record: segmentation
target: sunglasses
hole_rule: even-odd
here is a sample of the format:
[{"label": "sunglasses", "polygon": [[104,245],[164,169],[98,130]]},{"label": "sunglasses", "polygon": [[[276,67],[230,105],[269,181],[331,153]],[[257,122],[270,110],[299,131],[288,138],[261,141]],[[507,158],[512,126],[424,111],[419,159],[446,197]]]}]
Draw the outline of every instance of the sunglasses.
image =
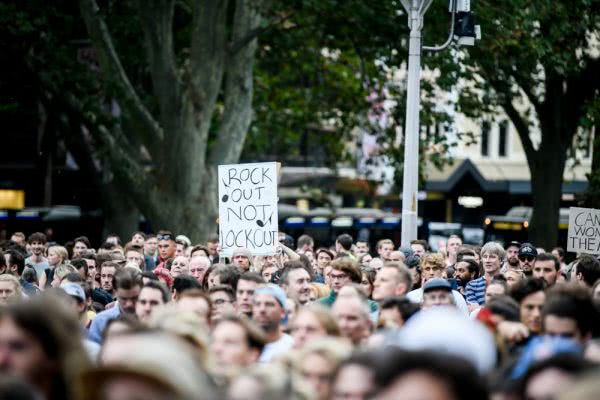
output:
[{"label": "sunglasses", "polygon": [[536,257],[532,256],[518,256],[518,258],[520,261],[524,261],[527,260],[529,262],[533,261]]},{"label": "sunglasses", "polygon": [[160,240],[174,240],[174,237],[170,234],[159,234],[161,235],[157,235],[157,239]]}]

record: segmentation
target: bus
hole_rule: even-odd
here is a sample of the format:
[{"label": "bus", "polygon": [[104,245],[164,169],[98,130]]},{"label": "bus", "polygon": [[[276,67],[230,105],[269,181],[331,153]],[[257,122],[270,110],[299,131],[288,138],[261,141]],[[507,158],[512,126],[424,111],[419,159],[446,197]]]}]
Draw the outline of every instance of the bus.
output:
[{"label": "bus", "polygon": [[[533,211],[531,207],[519,206],[510,209],[506,215],[487,215],[484,221],[484,242],[495,241],[504,245],[509,242],[516,241],[521,243],[529,241],[528,233],[529,223]],[[559,243],[566,243],[568,230],[569,208],[561,208],[559,214]]]}]

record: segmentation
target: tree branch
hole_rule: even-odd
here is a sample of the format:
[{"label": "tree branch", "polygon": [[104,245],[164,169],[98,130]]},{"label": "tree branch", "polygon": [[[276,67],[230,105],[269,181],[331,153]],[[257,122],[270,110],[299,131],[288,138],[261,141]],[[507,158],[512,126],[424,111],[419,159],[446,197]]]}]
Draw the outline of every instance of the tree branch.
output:
[{"label": "tree branch", "polygon": [[173,120],[177,120],[180,109],[180,83],[178,79],[173,46],[173,30],[174,0],[150,0],[146,1],[138,0],[138,7],[146,43],[149,65],[153,83],[154,93],[160,107],[162,124],[168,131],[172,131]]},{"label": "tree branch", "polygon": [[[253,87],[253,72],[254,58],[257,46],[256,39],[252,39],[247,45],[231,57],[228,63],[225,90],[225,108],[224,115],[218,130],[217,141],[210,156],[211,165],[234,163],[239,160],[248,128],[251,122]],[[261,18],[255,1],[249,0],[237,0],[234,16],[232,39],[235,42],[242,38],[246,37],[260,25]]]},{"label": "tree branch", "polygon": [[195,0],[193,4],[192,31],[190,54],[190,79],[195,90],[194,102],[197,108],[210,108],[210,104],[215,100],[221,85],[226,53],[226,42],[227,12],[228,0]]},{"label": "tree branch", "polygon": [[95,0],[80,0],[79,3],[81,12],[89,35],[98,53],[99,62],[104,74],[105,78],[113,81],[122,93],[123,97],[121,105],[130,113],[142,123],[144,129],[140,129],[140,134],[144,137],[154,142],[162,140],[163,136],[163,131],[142,102],[127,76],[114,47],[111,36],[105,23],[99,14],[98,16],[99,8]]},{"label": "tree branch", "polygon": [[488,81],[497,93],[499,96],[499,103],[506,113],[515,127],[520,138],[531,169],[531,161],[535,160],[536,151],[531,140],[530,135],[529,125],[522,115],[517,111],[512,103],[512,96],[510,93],[510,89],[507,82],[495,79],[488,76]]},{"label": "tree branch", "polygon": [[278,17],[271,20],[267,25],[259,26],[251,30],[244,36],[234,42],[231,42],[229,46],[229,52],[230,56],[234,55],[245,46],[255,39],[259,36],[265,34],[276,26],[283,23],[293,15],[293,11],[288,13],[283,13]]}]

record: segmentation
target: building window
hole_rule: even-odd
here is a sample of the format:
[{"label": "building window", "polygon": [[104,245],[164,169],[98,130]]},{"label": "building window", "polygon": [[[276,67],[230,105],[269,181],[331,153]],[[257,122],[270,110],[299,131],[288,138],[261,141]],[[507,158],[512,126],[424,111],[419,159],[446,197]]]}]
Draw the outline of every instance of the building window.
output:
[{"label": "building window", "polygon": [[508,121],[504,121],[500,123],[499,128],[499,132],[498,153],[499,157],[506,157],[507,153],[508,128]]},{"label": "building window", "polygon": [[489,144],[490,128],[490,124],[488,121],[484,121],[481,128],[481,155],[485,157],[489,155]]}]

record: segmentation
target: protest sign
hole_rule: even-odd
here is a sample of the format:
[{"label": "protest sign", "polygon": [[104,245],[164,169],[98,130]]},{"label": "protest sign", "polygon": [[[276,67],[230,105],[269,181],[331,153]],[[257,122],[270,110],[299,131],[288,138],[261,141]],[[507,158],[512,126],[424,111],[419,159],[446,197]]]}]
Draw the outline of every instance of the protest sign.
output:
[{"label": "protest sign", "polygon": [[271,162],[263,163],[224,165],[218,166],[219,192],[219,235],[222,257],[230,257],[236,248],[246,248],[251,251],[253,255],[274,255],[278,241],[278,204],[277,189],[278,163]]},{"label": "protest sign", "polygon": [[569,211],[569,219],[568,236],[567,251],[572,252],[579,252],[591,254],[600,254],[600,209],[571,207]]}]

